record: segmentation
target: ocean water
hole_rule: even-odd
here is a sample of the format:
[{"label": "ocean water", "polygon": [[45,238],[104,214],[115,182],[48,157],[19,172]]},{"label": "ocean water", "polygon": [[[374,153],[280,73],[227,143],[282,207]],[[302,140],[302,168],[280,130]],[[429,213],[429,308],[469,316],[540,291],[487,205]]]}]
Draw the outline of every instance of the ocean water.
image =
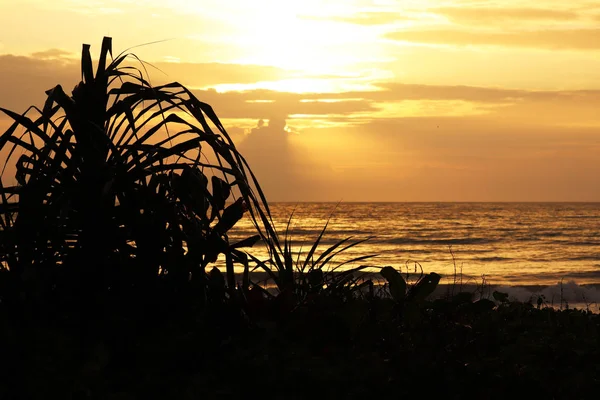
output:
[{"label": "ocean water", "polygon": [[[414,272],[415,266],[425,272],[438,272],[447,282],[453,279],[455,268],[462,276],[463,282],[476,284],[484,278],[488,283],[501,286],[556,286],[563,282],[573,286],[600,285],[600,203],[329,203],[273,203],[272,215],[279,232],[283,235],[288,220],[293,213],[289,233],[296,251],[307,251],[329,219],[328,227],[322,241],[321,251],[340,240],[349,237],[357,240],[371,238],[366,242],[354,247],[336,258],[339,262],[362,255],[373,254],[377,257],[360,263],[376,271],[383,266],[393,266],[404,271]],[[254,230],[248,218],[244,219],[232,230],[231,239],[235,240],[253,234]],[[250,251],[261,258],[266,257],[266,251],[258,244]],[[595,297],[600,293],[594,288],[589,297]]]}]

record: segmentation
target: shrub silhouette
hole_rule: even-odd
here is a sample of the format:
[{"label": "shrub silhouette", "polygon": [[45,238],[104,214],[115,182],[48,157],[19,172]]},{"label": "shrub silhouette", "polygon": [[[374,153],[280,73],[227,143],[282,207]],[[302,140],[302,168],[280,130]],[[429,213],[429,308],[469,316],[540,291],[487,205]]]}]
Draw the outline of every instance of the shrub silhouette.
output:
[{"label": "shrub silhouette", "polygon": [[[228,267],[245,256],[237,248],[254,245],[259,236],[231,245],[226,235],[249,207],[260,208],[264,197],[255,179],[211,107],[197,99],[188,89],[176,82],[152,88],[140,70],[124,64],[127,58],[136,56],[122,53],[109,62],[112,51],[112,38],[104,38],[96,72],[94,76],[89,44],[82,47],[82,80],[68,96],[60,85],[48,90],[44,108],[30,107],[23,115],[0,107],[14,122],[0,138],[0,149],[9,153],[2,173],[12,166],[16,171],[14,184],[0,183],[0,258],[7,287],[4,296],[14,302],[43,300],[50,292],[65,293],[94,302],[108,292],[131,294],[161,285],[176,289],[190,285],[200,290],[199,298],[203,300],[207,278],[205,267],[223,253],[227,253]],[[233,266],[227,269],[232,282]]]}]

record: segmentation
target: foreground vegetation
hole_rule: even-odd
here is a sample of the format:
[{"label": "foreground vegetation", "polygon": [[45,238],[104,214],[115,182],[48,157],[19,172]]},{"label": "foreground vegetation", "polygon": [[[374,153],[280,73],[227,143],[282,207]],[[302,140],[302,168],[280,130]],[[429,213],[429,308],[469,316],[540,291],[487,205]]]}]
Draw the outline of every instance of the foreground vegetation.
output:
[{"label": "foreground vegetation", "polygon": [[[295,254],[288,234],[278,235],[259,184],[212,109],[177,82],[152,88],[140,71],[124,63],[130,55],[120,54],[109,62],[112,41],[105,37],[95,75],[88,46],[83,46],[81,82],[69,97],[59,85],[47,92],[48,98],[42,109],[31,108],[24,115],[0,108],[15,122],[0,138],[0,151],[8,155],[3,171],[15,171],[14,183],[3,174],[0,183],[0,398],[72,398],[76,399],[187,398],[259,395],[280,398],[319,396],[355,398],[371,395],[403,395],[498,398],[508,395],[589,398],[599,390],[599,316],[576,310],[560,311],[509,301],[499,292],[489,299],[469,293],[452,294],[441,300],[429,300],[441,277],[435,273],[424,274],[411,283],[391,267],[381,268],[382,287],[361,274],[363,266],[353,267],[371,255],[338,261],[347,249],[362,243],[346,238],[324,250],[319,246],[326,227],[307,253]],[[231,244],[226,234],[245,214],[253,219],[256,235]],[[243,249],[265,244],[271,257],[262,261]],[[256,269],[267,275],[274,289],[269,291],[252,280]],[[223,272],[213,266],[219,255],[227,260]],[[234,273],[235,265],[244,270],[240,280]]]},{"label": "foreground vegetation", "polygon": [[383,296],[346,298],[337,295],[322,293],[301,304],[295,301],[288,305],[282,297],[257,301],[247,312],[229,300],[211,308],[198,309],[172,299],[156,298],[134,303],[116,298],[105,305],[106,313],[82,319],[72,307],[49,305],[35,318],[20,319],[3,311],[1,337],[3,358],[1,396],[5,398],[86,398],[93,399],[178,398],[185,399],[256,395],[269,398],[305,398],[316,395],[334,398],[358,398],[370,395],[412,395],[427,396],[442,395],[446,398],[502,398],[506,396],[552,398],[595,398],[600,384],[599,343],[600,315],[571,310],[538,309],[529,304],[507,303],[497,306],[490,301],[471,302],[464,294],[455,298],[402,306],[391,298]]}]

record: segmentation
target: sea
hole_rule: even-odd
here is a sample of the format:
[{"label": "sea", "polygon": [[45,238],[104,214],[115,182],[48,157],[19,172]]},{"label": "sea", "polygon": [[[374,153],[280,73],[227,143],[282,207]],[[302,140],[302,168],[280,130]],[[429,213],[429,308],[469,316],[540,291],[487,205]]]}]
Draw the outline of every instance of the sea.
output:
[{"label": "sea", "polygon": [[[329,203],[318,203],[270,203],[271,215],[281,239],[286,233],[292,241],[294,251],[302,259],[326,226],[316,256],[341,240],[350,238],[348,242],[367,240],[337,255],[329,264],[329,269],[359,256],[374,255],[370,259],[342,265],[340,270],[366,264],[365,270],[376,273],[384,266],[390,266],[416,277],[421,273],[435,272],[442,275],[442,283],[477,286],[483,283],[508,292],[514,299],[524,301],[533,294],[544,294],[546,301],[569,301],[573,304],[587,304],[597,308],[600,301],[600,203]],[[245,217],[230,232],[231,242],[253,235],[256,231],[249,218]],[[268,257],[265,247],[259,243],[249,251],[262,260]]]}]

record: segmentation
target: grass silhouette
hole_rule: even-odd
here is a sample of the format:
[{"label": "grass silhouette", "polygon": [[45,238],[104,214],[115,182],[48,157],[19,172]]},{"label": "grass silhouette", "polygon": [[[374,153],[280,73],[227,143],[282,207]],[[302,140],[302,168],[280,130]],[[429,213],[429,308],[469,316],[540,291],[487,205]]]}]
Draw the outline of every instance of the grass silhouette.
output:
[{"label": "grass silhouette", "polygon": [[[385,284],[376,290],[372,279],[361,279],[362,265],[339,272],[336,268],[368,259],[370,254],[332,264],[345,251],[363,242],[345,238],[319,252],[326,225],[306,254],[293,252],[289,221],[283,236],[278,234],[260,184],[211,108],[178,83],[152,87],[141,71],[125,63],[136,56],[122,53],[112,59],[111,38],[104,38],[95,74],[88,44],[82,47],[82,80],[69,96],[59,85],[49,91],[43,108],[32,107],[23,114],[0,108],[14,122],[0,138],[0,150],[8,153],[2,174],[15,170],[15,184],[0,182],[0,398],[136,399],[246,396],[264,384],[267,398],[398,396],[402,395],[500,398],[507,395],[588,398],[599,390],[599,316],[576,310],[559,311],[506,300],[508,296],[494,292],[495,301],[458,293],[446,299],[430,301],[429,296],[437,286],[441,276],[430,272],[411,285],[393,267],[380,270]],[[229,242],[228,233],[245,214],[253,221],[257,234],[235,243]],[[262,270],[277,287],[273,294],[252,281],[251,270]],[[269,260],[260,260],[244,250],[259,243],[268,247]],[[225,255],[225,273],[212,266],[220,255]],[[241,284],[234,273],[236,263],[244,268]]]}]

